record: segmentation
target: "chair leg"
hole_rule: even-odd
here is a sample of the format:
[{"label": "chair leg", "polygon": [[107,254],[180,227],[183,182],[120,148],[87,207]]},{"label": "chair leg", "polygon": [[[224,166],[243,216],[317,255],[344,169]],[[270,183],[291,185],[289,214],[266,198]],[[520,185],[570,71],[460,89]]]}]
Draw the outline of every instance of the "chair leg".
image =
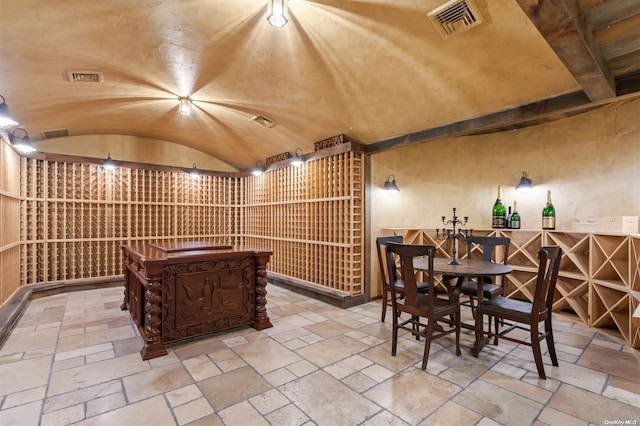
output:
[{"label": "chair leg", "polygon": [[545,322],[545,326],[546,340],[550,357],[552,361],[552,366],[559,366],[555,349],[553,333],[551,321],[551,313]]},{"label": "chair leg", "polygon": [[394,356],[396,355],[397,344],[398,332],[398,315],[396,315],[396,312],[392,312],[394,313],[393,317],[392,326],[392,350],[391,355]]},{"label": "chair leg", "polygon": [[[499,325],[500,322],[498,317],[496,316],[494,319],[495,330],[494,345],[496,346],[498,345]],[[489,322],[489,328],[491,325],[491,318],[490,316],[488,320]]]},{"label": "chair leg", "polygon": [[534,324],[531,328],[531,344],[533,352],[535,362],[540,379],[546,379],[542,357],[540,345],[540,337],[538,333],[538,329]]},{"label": "chair leg", "polygon": [[475,300],[473,296],[469,296],[470,309],[471,309],[472,314],[472,318],[476,319],[475,318],[475,305],[474,300]]},{"label": "chair leg", "polygon": [[430,349],[430,347],[434,325],[433,321],[429,320],[426,326],[426,334],[424,351],[422,364],[421,369],[425,371],[428,360]]},{"label": "chair leg", "polygon": [[461,313],[458,309],[458,311],[455,315],[456,339],[456,355],[459,356],[461,355],[460,344],[461,321]]},{"label": "chair leg", "polygon": [[383,288],[382,297],[382,307],[381,322],[385,322],[386,313],[388,301],[387,295],[388,291],[387,292],[386,288]]},{"label": "chair leg", "polygon": [[483,340],[483,323],[482,321],[483,317],[482,313],[477,313],[475,320],[475,342],[473,354],[476,359],[479,355],[479,354],[482,338]]}]

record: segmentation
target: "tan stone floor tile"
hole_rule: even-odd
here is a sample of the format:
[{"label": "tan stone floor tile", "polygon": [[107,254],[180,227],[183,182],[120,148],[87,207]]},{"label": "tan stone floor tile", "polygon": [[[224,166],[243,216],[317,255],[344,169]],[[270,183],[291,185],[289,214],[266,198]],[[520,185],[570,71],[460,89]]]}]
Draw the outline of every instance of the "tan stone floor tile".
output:
[{"label": "tan stone floor tile", "polygon": [[41,419],[41,426],[64,426],[75,423],[84,419],[85,417],[85,412],[84,405],[79,404],[77,405],[71,406],[58,411],[53,412],[43,415]]},{"label": "tan stone floor tile", "polygon": [[310,362],[306,360],[301,360],[287,366],[286,368],[298,377],[301,377],[319,369],[315,365]]},{"label": "tan stone floor tile", "polygon": [[197,357],[203,354],[214,352],[218,350],[226,350],[227,348],[217,336],[211,336],[209,337],[204,337],[184,342],[178,342],[172,345],[171,348],[182,361],[193,357]]},{"label": "tan stone floor tile", "polygon": [[230,426],[269,426],[269,424],[247,401],[243,401],[225,409],[218,413],[225,425]]},{"label": "tan stone floor tile", "polygon": [[480,420],[482,416],[481,415],[462,406],[454,402],[450,401],[439,408],[425,420],[419,424],[421,426],[438,425],[449,425],[453,426],[462,425],[470,425],[474,424]]},{"label": "tan stone floor tile", "polygon": [[105,343],[67,351],[62,351],[58,350],[55,355],[54,359],[56,362],[80,356],[84,356],[101,352],[111,350],[113,347],[111,343]]},{"label": "tan stone floor tile", "polygon": [[202,397],[202,393],[196,384],[192,384],[167,392],[166,392],[165,396],[169,402],[171,407],[175,407],[197,399]]},{"label": "tan stone floor tile", "polygon": [[40,413],[42,401],[36,401],[4,410],[0,410],[0,424],[10,426],[8,425],[25,426],[40,426]]},{"label": "tan stone floor tile", "polygon": [[0,396],[4,396],[10,394],[40,387],[46,385],[49,378],[49,372],[53,356],[49,355],[43,357],[19,361],[0,365]]},{"label": "tan stone floor tile", "polygon": [[318,371],[279,387],[280,392],[290,400],[314,422],[319,425],[357,425],[380,410],[378,406],[324,372]]},{"label": "tan stone floor tile", "polygon": [[213,409],[205,397],[200,398],[177,407],[173,409],[174,414],[177,420],[179,425],[185,425],[201,418],[206,417],[214,413]]},{"label": "tan stone floor tile", "polygon": [[207,355],[204,354],[197,357],[190,358],[183,361],[183,364],[195,381],[199,381],[220,375],[222,372]]},{"label": "tan stone floor tile", "polygon": [[290,404],[290,401],[276,389],[271,389],[271,390],[256,396],[249,399],[249,402],[257,409],[260,414],[264,415],[272,412],[289,404]]},{"label": "tan stone floor tile", "polygon": [[398,349],[396,356],[391,356],[391,345],[389,341],[388,343],[375,347],[358,354],[374,362],[395,373],[399,372],[419,362],[421,363],[421,356],[417,357],[415,353],[406,351],[401,351]]},{"label": "tan stone floor tile", "polygon": [[305,326],[304,328],[309,331],[324,338],[328,338],[338,336],[350,331],[356,327],[347,326],[337,321],[329,320],[322,322],[313,324]]},{"label": "tan stone floor tile", "polygon": [[373,364],[370,360],[358,355],[355,355],[337,362],[324,368],[324,370],[330,374],[335,378],[339,380],[365,368]]},{"label": "tan stone floor tile", "polygon": [[293,404],[289,404],[270,413],[265,416],[266,420],[273,425],[282,425],[297,426],[305,424],[309,421],[309,417]]},{"label": "tan stone floor tile", "polygon": [[138,401],[183,387],[193,383],[192,378],[183,366],[179,364],[175,364],[130,375],[122,378],[128,402],[134,402]]},{"label": "tan stone floor tile", "polygon": [[87,401],[86,406],[86,417],[92,417],[118,408],[126,406],[127,402],[124,393],[120,392]]},{"label": "tan stone floor tile", "polygon": [[274,327],[262,330],[266,335],[270,336],[279,334],[314,324],[313,322],[299,315],[293,315],[288,317],[278,318],[275,319],[271,318],[271,322]]},{"label": "tan stone floor tile", "polygon": [[112,380],[147,370],[150,368],[148,363],[141,360],[139,354],[132,354],[92,364],[55,372],[52,375],[49,383],[48,396],[54,396]]},{"label": "tan stone floor tile", "polygon": [[113,380],[108,382],[82,388],[78,390],[63,394],[47,398],[44,405],[43,412],[48,413],[63,409],[64,408],[83,403],[101,397],[123,392],[123,386],[121,380]]},{"label": "tan stone floor tile", "polygon": [[605,425],[604,421],[623,420],[630,420],[634,419],[640,421],[640,412],[637,407],[622,403],[570,385],[563,384],[553,396],[548,406],[577,418],[582,419],[594,425]]},{"label": "tan stone floor tile", "polygon": [[285,368],[280,368],[282,369],[275,370],[271,372],[264,374],[263,377],[266,380],[273,386],[279,386],[294,380],[298,378],[297,376]]},{"label": "tan stone floor tile", "polygon": [[222,372],[227,372],[247,365],[246,362],[232,351],[228,349],[226,350],[221,350],[208,354],[208,356],[216,365]]},{"label": "tan stone floor tile", "polygon": [[[44,399],[46,390],[46,386],[38,387],[7,395],[1,403],[0,405],[3,410],[17,406],[25,404]],[[0,414],[0,420],[3,418]],[[1,379],[4,380],[4,377]]]},{"label": "tan stone floor tile", "polygon": [[394,375],[394,372],[378,364],[374,364],[362,369],[361,372],[368,377],[377,382],[380,383],[390,378]]},{"label": "tan stone floor tile", "polygon": [[365,421],[362,425],[365,426],[409,426],[409,424],[407,423],[385,410],[377,414],[371,418]]},{"label": "tan stone floor tile", "polygon": [[531,424],[543,408],[542,404],[521,396],[515,393],[482,380],[477,380],[467,387],[454,398],[455,402],[473,411],[477,412],[498,422],[507,425],[520,425]]},{"label": "tan stone floor tile", "polygon": [[160,426],[169,425],[175,425],[171,411],[167,405],[163,396],[157,396],[152,398],[128,405],[124,407],[96,416],[89,418],[77,423],[76,426],[105,426],[124,425],[131,424],[131,419],[143,419],[144,424]]},{"label": "tan stone floor tile", "polygon": [[413,424],[417,424],[432,413],[461,389],[459,387],[446,381],[428,374],[419,369],[411,368],[395,376],[364,393],[365,396],[404,421]]},{"label": "tan stone floor tile", "polygon": [[0,349],[0,356],[3,356],[18,353],[22,353],[39,349],[55,347],[58,340],[58,329],[43,329],[45,330],[33,331],[17,334],[11,334]]},{"label": "tan stone floor tile", "polygon": [[255,368],[258,373],[263,374],[289,365],[299,361],[302,359],[299,355],[272,339],[263,339],[258,341],[252,342],[234,347],[233,350],[248,364]]},{"label": "tan stone floor tile", "polygon": [[552,396],[552,392],[549,391],[510,377],[491,370],[481,376],[481,379],[495,385],[542,404],[546,404],[550,397]]},{"label": "tan stone floor tile", "polygon": [[298,354],[316,365],[322,367],[329,365],[363,351],[369,347],[350,338],[341,335],[333,337],[297,350]]},{"label": "tan stone floor tile", "polygon": [[101,344],[130,338],[136,335],[132,325],[127,325],[121,327],[77,335],[69,336],[59,340],[58,343],[57,350],[63,352]]},{"label": "tan stone floor tile", "polygon": [[250,367],[243,367],[227,373],[208,379],[202,381],[197,384],[216,411],[235,405],[242,401],[263,393],[273,388],[265,379]]},{"label": "tan stone floor tile", "polygon": [[640,392],[635,392],[629,391],[612,386],[608,386],[602,394],[602,395],[614,400],[636,407],[640,410]]},{"label": "tan stone floor tile", "polygon": [[538,417],[538,421],[544,424],[551,426],[559,425],[568,426],[587,426],[590,424],[583,420],[574,417],[565,413],[549,407],[545,407],[542,412]]},{"label": "tan stone floor tile", "polygon": [[361,372],[357,372],[341,380],[341,382],[357,392],[361,393],[375,386],[375,385],[379,383]]},{"label": "tan stone floor tile", "polygon": [[633,354],[621,352],[616,350],[600,346],[592,345],[584,351],[583,355],[577,364],[582,366],[611,375],[620,377],[640,383],[640,362]]}]

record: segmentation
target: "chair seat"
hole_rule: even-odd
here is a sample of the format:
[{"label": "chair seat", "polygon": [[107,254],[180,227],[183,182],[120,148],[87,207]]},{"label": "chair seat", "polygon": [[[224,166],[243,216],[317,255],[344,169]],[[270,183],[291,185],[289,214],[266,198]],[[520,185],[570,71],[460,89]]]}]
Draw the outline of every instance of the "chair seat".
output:
[{"label": "chair seat", "polygon": [[[488,283],[483,283],[483,295],[485,299],[492,299],[502,294],[502,287],[499,285]],[[462,284],[460,293],[469,296],[477,296],[477,283],[474,281],[469,281]]]},{"label": "chair seat", "polygon": [[[429,285],[427,283],[423,282],[416,282],[416,285],[419,293],[424,293],[428,292]],[[403,290],[404,290],[404,282],[401,280],[397,280],[395,283],[396,289]]]},{"label": "chair seat", "polygon": [[[434,305],[433,314],[438,315],[445,315],[449,313],[457,313],[459,310],[459,305],[456,301],[452,302],[447,299],[437,298],[437,296],[434,300]],[[418,294],[416,302],[417,302],[417,309],[421,311],[428,312],[429,310],[428,306],[429,300],[427,295]],[[396,302],[400,305],[404,305],[404,301],[400,300]],[[405,312],[409,312],[409,307],[407,307]],[[401,307],[398,308],[401,310],[405,310]]]},{"label": "chair seat", "polygon": [[507,315],[513,317],[518,317],[529,318],[532,312],[533,304],[529,302],[509,298],[501,296],[499,296],[493,299],[481,302],[477,308],[481,310],[486,314],[490,315],[493,313],[500,315]]}]

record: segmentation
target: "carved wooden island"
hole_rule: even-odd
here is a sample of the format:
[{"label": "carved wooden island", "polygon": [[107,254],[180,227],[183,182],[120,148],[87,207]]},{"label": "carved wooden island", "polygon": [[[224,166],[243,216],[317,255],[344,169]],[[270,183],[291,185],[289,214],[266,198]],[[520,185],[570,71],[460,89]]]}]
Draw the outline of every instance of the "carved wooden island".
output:
[{"label": "carved wooden island", "polygon": [[122,246],[125,268],[125,284],[124,299],[121,309],[128,310],[137,325],[144,340],[141,356],[144,360],[168,354],[163,344],[208,334],[248,324],[258,330],[272,327],[266,311],[266,266],[270,259],[271,251],[219,245],[211,242],[194,241],[189,242],[140,243]]}]

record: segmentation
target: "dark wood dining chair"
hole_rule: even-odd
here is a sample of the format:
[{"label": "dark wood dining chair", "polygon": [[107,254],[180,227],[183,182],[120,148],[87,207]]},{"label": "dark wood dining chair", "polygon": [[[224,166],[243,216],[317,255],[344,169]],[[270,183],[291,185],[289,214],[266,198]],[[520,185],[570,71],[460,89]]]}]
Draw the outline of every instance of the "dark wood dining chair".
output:
[{"label": "dark wood dining chair", "polygon": [[[472,258],[475,247],[479,246],[482,252],[482,261],[493,261],[497,247],[502,247],[503,255],[503,263],[506,265],[508,261],[509,250],[510,246],[510,238],[506,237],[474,236],[469,236],[467,239],[467,257]],[[468,299],[461,301],[462,305],[470,306],[474,319],[475,317],[475,307],[478,294],[478,282],[472,279],[466,281],[461,285],[460,294],[468,297]],[[483,277],[483,299],[490,300],[502,294],[502,286],[496,283],[494,277]]]},{"label": "dark wood dining chair", "polygon": [[[403,236],[398,236],[385,236],[376,238],[377,251],[381,278],[382,305],[381,322],[385,322],[387,307],[391,305],[391,288],[393,283],[397,289],[396,293],[398,297],[402,297],[404,290],[404,282],[399,278],[395,261],[393,256],[389,257],[386,247],[388,243],[403,243]],[[428,285],[423,282],[417,282],[418,292],[425,293],[428,289]]]},{"label": "dark wood dining chair", "polygon": [[[539,267],[532,302],[507,298],[503,296],[498,296],[490,300],[479,301],[476,307],[476,313],[479,317],[479,325],[483,327],[483,316],[486,315],[494,318],[497,330],[499,320],[503,323],[504,327],[500,332],[495,334],[496,338],[501,338],[532,347],[535,362],[540,379],[546,379],[540,345],[541,340],[546,339],[548,350],[553,366],[558,366],[558,362],[554,344],[552,324],[552,306],[562,251],[557,245],[552,247],[543,247],[538,251]],[[512,337],[506,334],[516,329],[529,331],[530,335],[528,341]],[[475,356],[478,356],[480,346],[479,338],[483,338],[484,330],[476,330],[476,341]],[[544,332],[539,332],[539,323],[544,321]],[[492,334],[490,324],[488,335],[491,340]]]},{"label": "dark wood dining chair", "polygon": [[[434,281],[433,262],[437,248],[432,245],[409,245],[394,243],[387,243],[387,251],[400,257],[400,276],[404,283],[403,298],[398,297],[397,286],[391,286],[391,297],[393,313],[392,356],[396,355],[398,332],[401,329],[411,332],[418,340],[422,334],[425,338],[424,351],[421,368],[425,371],[429,356],[431,341],[449,334],[455,332],[456,336],[456,355],[461,356],[459,343],[460,337],[460,306],[458,302],[437,297]],[[428,257],[429,269],[424,272],[428,289],[426,294],[419,293],[416,283],[416,273],[412,261],[417,257]],[[445,329],[436,326],[436,320],[453,315],[452,328]],[[404,312],[411,316],[407,319],[401,321],[400,316]],[[421,322],[420,318],[426,318],[426,323]]]}]

